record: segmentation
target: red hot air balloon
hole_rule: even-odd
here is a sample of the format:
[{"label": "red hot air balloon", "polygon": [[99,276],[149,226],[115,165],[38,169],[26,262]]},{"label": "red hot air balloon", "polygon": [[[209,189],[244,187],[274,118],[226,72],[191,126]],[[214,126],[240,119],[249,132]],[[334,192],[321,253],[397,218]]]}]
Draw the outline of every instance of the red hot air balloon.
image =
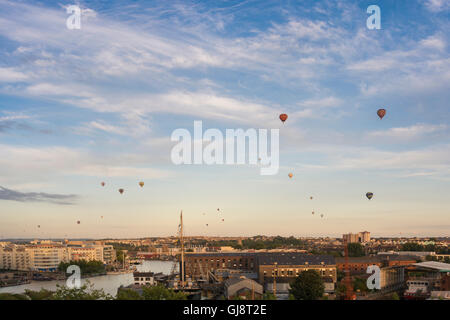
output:
[{"label": "red hot air balloon", "polygon": [[105,186],[105,182],[101,182],[101,186]]},{"label": "red hot air balloon", "polygon": [[120,194],[123,194],[124,190],[125,189],[119,189],[118,192],[119,190]]},{"label": "red hot air balloon", "polygon": [[386,113],[386,110],[384,109],[379,109],[377,112],[377,114],[381,120],[385,115]]},{"label": "red hot air balloon", "polygon": [[280,117],[280,119],[283,123],[287,120],[288,116],[287,114],[280,114],[279,119]]}]

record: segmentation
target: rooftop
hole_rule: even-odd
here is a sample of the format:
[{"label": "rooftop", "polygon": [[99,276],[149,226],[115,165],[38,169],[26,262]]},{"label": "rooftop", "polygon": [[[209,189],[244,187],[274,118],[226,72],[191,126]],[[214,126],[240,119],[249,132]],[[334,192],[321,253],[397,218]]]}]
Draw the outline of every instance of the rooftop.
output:
[{"label": "rooftop", "polygon": [[423,268],[436,270],[440,272],[450,272],[450,264],[446,263],[439,262],[435,261],[429,261],[425,262],[422,262],[413,264],[414,266]]}]

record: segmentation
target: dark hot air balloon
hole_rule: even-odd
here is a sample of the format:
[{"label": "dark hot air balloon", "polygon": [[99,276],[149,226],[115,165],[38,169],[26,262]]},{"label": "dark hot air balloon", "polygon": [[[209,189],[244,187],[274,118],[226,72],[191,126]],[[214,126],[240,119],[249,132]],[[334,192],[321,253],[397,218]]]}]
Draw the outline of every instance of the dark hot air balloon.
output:
[{"label": "dark hot air balloon", "polygon": [[287,114],[280,114],[279,119],[280,117],[280,119],[283,123],[287,120],[288,116]]},{"label": "dark hot air balloon", "polygon": [[105,182],[101,182],[101,186],[105,186]]},{"label": "dark hot air balloon", "polygon": [[385,115],[386,113],[386,110],[384,109],[379,109],[377,112],[377,114],[381,120]]},{"label": "dark hot air balloon", "polygon": [[373,193],[372,192],[368,192],[367,191],[366,196],[370,201],[372,199],[373,195]]},{"label": "dark hot air balloon", "polygon": [[119,190],[120,194],[123,194],[124,190],[125,189],[119,189],[118,192]]},{"label": "dark hot air balloon", "polygon": [[80,221],[77,221],[77,224],[80,224]]}]

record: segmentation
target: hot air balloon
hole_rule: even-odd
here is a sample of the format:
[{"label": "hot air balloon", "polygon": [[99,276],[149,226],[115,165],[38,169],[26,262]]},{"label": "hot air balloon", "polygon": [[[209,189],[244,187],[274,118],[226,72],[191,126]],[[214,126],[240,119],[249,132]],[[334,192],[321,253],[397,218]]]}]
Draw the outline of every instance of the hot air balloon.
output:
[{"label": "hot air balloon", "polygon": [[280,114],[279,119],[280,117],[280,119],[283,123],[287,120],[288,116],[287,114]]},{"label": "hot air balloon", "polygon": [[140,181],[142,182],[139,182],[140,187],[143,187],[144,186],[144,182]]},{"label": "hot air balloon", "polygon": [[321,218],[323,218],[323,216],[325,215],[321,214]]},{"label": "hot air balloon", "polygon": [[222,223],[224,220],[225,219],[222,219]]},{"label": "hot air balloon", "polygon": [[36,226],[39,228],[40,228],[40,225]]},{"label": "hot air balloon", "polygon": [[292,178],[294,176],[292,175],[294,174],[290,173],[288,174],[289,178]]},{"label": "hot air balloon", "polygon": [[77,221],[77,224],[80,224],[80,221]]},{"label": "hot air balloon", "polygon": [[125,189],[119,189],[118,192],[119,190],[120,194],[123,194],[124,190]]},{"label": "hot air balloon", "polygon": [[381,120],[385,115],[386,113],[386,110],[384,109],[379,109],[377,112],[377,114]]},{"label": "hot air balloon", "polygon": [[313,198],[313,196],[310,196],[311,201]]},{"label": "hot air balloon", "polygon": [[220,212],[220,208],[217,208],[217,211]]},{"label": "hot air balloon", "polygon": [[105,186],[105,182],[101,182],[101,186]]},{"label": "hot air balloon", "polygon": [[208,224],[205,225],[208,226]]},{"label": "hot air balloon", "polygon": [[366,196],[370,201],[372,199],[373,195],[373,193],[372,192],[368,192],[367,191]]},{"label": "hot air balloon", "polygon": [[316,212],[312,211],[312,215],[314,215],[314,213]]}]

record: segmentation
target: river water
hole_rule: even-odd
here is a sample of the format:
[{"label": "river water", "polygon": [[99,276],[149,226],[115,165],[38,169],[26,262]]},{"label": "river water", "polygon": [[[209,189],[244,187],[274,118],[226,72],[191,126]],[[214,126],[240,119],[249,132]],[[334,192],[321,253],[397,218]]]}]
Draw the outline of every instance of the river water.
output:
[{"label": "river water", "polygon": [[[127,274],[107,275],[82,279],[80,283],[84,284],[88,280],[94,285],[94,289],[103,289],[105,293],[107,293],[115,297],[117,293],[117,289],[122,285],[127,286],[134,282],[133,276],[132,272]],[[27,289],[38,291],[42,288],[50,290],[56,290],[56,284],[65,285],[65,281],[58,281],[32,281],[31,283],[22,285],[0,288],[0,293],[23,293]],[[145,261],[141,264],[136,266],[138,271],[170,274],[173,266],[174,262],[170,261],[165,261],[152,260],[148,261]],[[178,272],[178,266],[176,270]]]}]

